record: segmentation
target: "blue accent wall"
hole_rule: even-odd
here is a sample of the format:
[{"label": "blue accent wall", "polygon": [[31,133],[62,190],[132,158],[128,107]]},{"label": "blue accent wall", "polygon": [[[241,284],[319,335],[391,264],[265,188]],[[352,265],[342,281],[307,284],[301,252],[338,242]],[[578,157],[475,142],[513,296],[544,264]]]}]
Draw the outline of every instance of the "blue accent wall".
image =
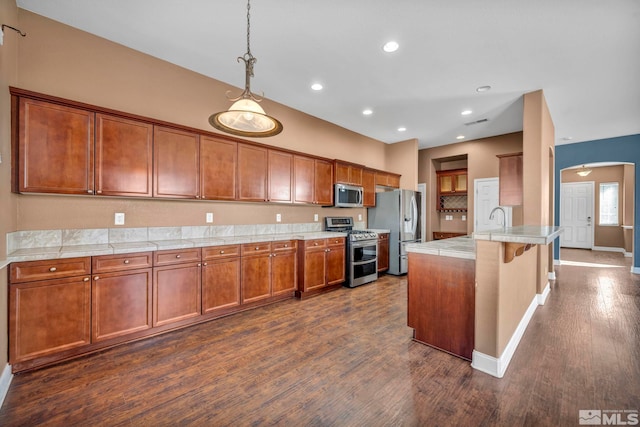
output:
[{"label": "blue accent wall", "polygon": [[[640,227],[640,210],[638,206],[640,199],[640,134],[590,141],[579,143],[561,145],[555,146],[555,189],[554,193],[555,203],[555,224],[560,224],[560,186],[561,182],[560,171],[571,166],[600,162],[623,162],[635,164],[634,213],[634,243],[633,264],[634,268],[640,268],[640,234],[638,227]],[[559,260],[559,238],[554,245],[554,259]]]}]

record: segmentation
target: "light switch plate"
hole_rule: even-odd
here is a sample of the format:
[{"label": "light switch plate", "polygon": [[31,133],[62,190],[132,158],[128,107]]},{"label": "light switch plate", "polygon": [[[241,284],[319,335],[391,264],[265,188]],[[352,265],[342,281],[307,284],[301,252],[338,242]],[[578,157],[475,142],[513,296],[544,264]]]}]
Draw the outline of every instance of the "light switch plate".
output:
[{"label": "light switch plate", "polygon": [[319,218],[318,214],[314,214],[314,220],[316,223],[319,219]]},{"label": "light switch plate", "polygon": [[277,223],[281,222],[282,218],[280,213],[277,213],[276,216],[276,222],[279,222]]},{"label": "light switch plate", "polygon": [[358,214],[358,221],[362,221],[362,214]]},{"label": "light switch plate", "polygon": [[114,220],[114,224],[117,225],[124,225],[125,223],[125,213],[115,213]]},{"label": "light switch plate", "polygon": [[213,223],[213,214],[212,212],[208,212],[207,214],[206,212],[206,223]]}]

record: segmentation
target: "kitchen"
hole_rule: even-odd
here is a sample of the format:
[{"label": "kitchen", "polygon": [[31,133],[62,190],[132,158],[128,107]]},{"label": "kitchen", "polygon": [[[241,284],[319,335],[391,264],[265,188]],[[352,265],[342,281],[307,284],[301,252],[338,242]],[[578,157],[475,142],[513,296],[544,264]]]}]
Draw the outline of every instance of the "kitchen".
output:
[{"label": "kitchen", "polygon": [[[219,90],[212,89],[210,80],[150,57],[135,53],[115,44],[61,25],[25,11],[20,11],[20,21],[30,37],[23,40],[21,48],[30,53],[20,58],[20,75],[12,75],[12,85],[43,93],[52,93],[65,98],[180,124],[194,128],[207,127],[197,113],[212,108],[211,102],[224,109],[224,100],[218,102],[215,93],[227,90],[226,86]],[[26,195],[19,196],[9,195],[5,188],[7,199],[20,218],[11,219],[13,229],[26,230],[111,228],[115,212],[125,212],[126,228],[155,227],[195,227],[204,225],[206,214],[212,211],[214,226],[239,226],[261,224],[277,224],[278,213],[283,225],[310,224],[321,227],[321,217],[343,215],[344,211],[336,208],[236,202],[216,203],[212,210],[210,205],[193,201],[112,199],[68,196]],[[400,188],[411,188],[418,182],[433,182],[433,179],[420,180],[418,164],[422,164],[415,140],[387,145],[341,129],[319,126],[312,117],[288,109],[282,105],[265,101],[272,113],[294,123],[288,135],[274,138],[270,144],[308,154],[330,158],[337,152],[344,153],[341,159],[401,175]],[[80,50],[90,56],[84,57],[81,66],[70,70],[65,58]],[[113,87],[96,85],[95,80],[118,81],[117,91]],[[354,218],[367,216],[366,208],[349,209]],[[108,63],[120,63],[122,55],[128,58],[124,67],[108,67]],[[8,162],[3,162],[3,181],[9,182]],[[472,154],[469,158],[469,171],[477,170]],[[177,75],[184,84],[178,89],[172,83]],[[316,131],[308,135],[305,125],[313,126]],[[146,80],[153,69],[154,85]],[[428,231],[438,231],[431,220]],[[9,115],[3,114],[5,124]]]}]

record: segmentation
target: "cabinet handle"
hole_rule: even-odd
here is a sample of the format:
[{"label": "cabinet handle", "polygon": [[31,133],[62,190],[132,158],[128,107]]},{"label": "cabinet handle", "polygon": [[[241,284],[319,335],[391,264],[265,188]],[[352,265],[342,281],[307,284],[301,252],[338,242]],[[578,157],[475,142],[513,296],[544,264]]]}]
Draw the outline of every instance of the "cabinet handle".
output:
[{"label": "cabinet handle", "polygon": [[56,267],[50,267],[49,270],[50,272],[54,272],[58,270],[57,269]]},{"label": "cabinet handle", "polygon": [[100,277],[99,276],[95,276],[94,279],[94,281],[96,281],[100,279]]},{"label": "cabinet handle", "polygon": [[176,255],[176,258],[179,258],[177,259],[181,258],[181,255],[177,254],[179,255]]},{"label": "cabinet handle", "polygon": [[131,262],[127,259],[126,259],[122,262],[125,264],[129,264]]},{"label": "cabinet handle", "polygon": [[83,279],[84,283],[85,282],[89,281],[89,279],[90,278],[86,277],[84,278]]}]

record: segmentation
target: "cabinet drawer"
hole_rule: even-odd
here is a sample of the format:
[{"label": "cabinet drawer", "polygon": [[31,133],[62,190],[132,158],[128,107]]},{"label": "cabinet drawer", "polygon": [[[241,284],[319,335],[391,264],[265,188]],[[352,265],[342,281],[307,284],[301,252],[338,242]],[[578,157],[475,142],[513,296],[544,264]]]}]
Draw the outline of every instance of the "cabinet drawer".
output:
[{"label": "cabinet drawer", "polygon": [[258,242],[256,243],[251,243],[242,245],[241,253],[243,257],[252,255],[257,254],[271,253],[271,242]]},{"label": "cabinet drawer", "polygon": [[296,250],[297,246],[297,241],[295,240],[290,240],[288,241],[277,241],[272,243],[272,249],[274,252],[277,251],[281,251]]},{"label": "cabinet drawer", "polygon": [[184,263],[189,262],[200,261],[201,257],[201,253],[200,248],[189,248],[191,249],[170,250],[166,250],[158,251],[154,253],[154,266],[169,265],[179,263]]},{"label": "cabinet drawer", "polygon": [[343,237],[339,237],[337,238],[327,238],[326,240],[328,245],[331,246],[341,246],[345,245],[345,238]]},{"label": "cabinet drawer", "polygon": [[[321,248],[326,247],[326,239],[313,239],[311,240],[305,240],[304,245],[305,249]],[[330,239],[333,240],[337,240],[335,239]]]},{"label": "cabinet drawer", "polygon": [[240,256],[241,250],[239,245],[226,245],[222,246],[207,247],[202,248],[202,260],[209,260],[223,258],[236,257]]},{"label": "cabinet drawer", "polygon": [[82,275],[86,275],[91,273],[91,257],[79,257],[77,258],[72,258],[49,260],[18,262],[12,263],[10,269],[10,283],[16,283],[44,280],[66,277],[70,277]]},{"label": "cabinet drawer", "polygon": [[153,262],[152,252],[146,252],[142,253],[136,253],[99,256],[93,257],[92,262],[92,269],[93,273],[101,273],[124,270],[142,268],[148,268],[152,266]]}]

